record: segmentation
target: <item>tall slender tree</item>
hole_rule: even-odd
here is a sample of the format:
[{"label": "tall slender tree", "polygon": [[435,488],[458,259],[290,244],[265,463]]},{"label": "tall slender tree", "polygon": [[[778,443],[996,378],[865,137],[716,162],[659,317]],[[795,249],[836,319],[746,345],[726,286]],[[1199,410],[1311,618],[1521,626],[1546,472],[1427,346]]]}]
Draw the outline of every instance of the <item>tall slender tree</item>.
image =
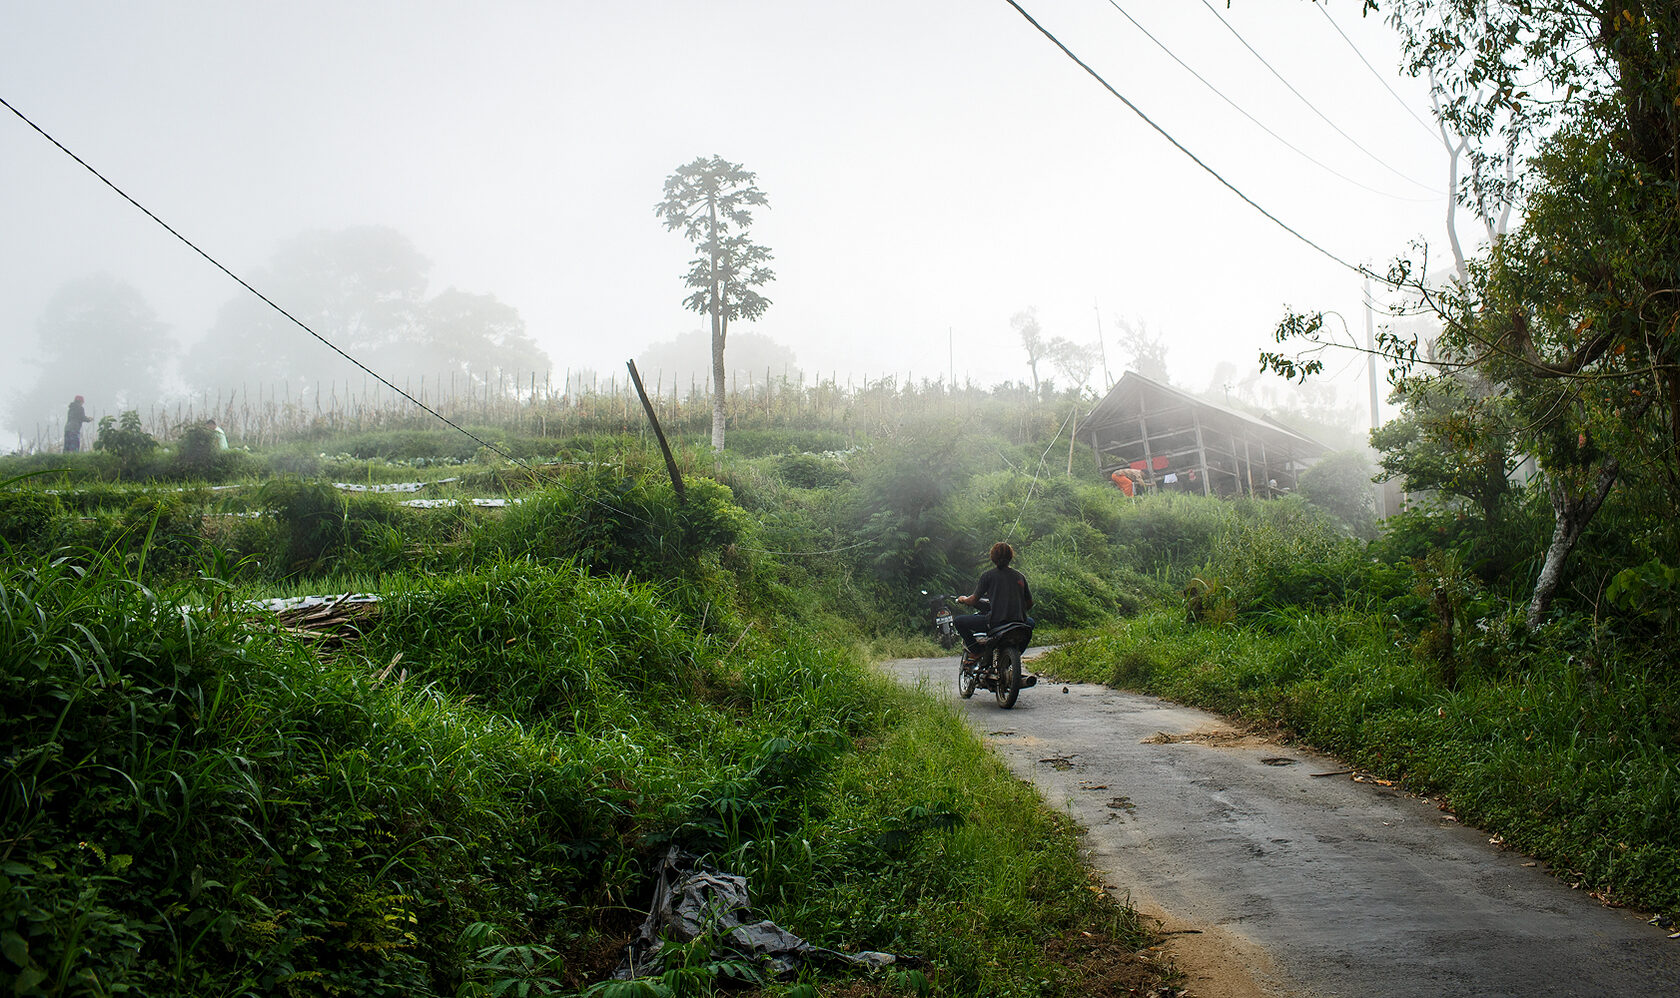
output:
[{"label": "tall slender tree", "polygon": [[669,230],[681,229],[699,251],[683,281],[693,292],[684,301],[685,308],[711,316],[713,403],[712,447],[717,451],[724,449],[727,388],[724,355],[730,320],[755,320],[772,304],[756,290],[775,278],[767,263],[773,258],[770,249],[753,242],[746,233],[752,221],[750,208],[769,205],[766,196],[755,185],[756,174],[717,156],[699,158],[679,168],[665,180],[664,196],[654,209]]}]

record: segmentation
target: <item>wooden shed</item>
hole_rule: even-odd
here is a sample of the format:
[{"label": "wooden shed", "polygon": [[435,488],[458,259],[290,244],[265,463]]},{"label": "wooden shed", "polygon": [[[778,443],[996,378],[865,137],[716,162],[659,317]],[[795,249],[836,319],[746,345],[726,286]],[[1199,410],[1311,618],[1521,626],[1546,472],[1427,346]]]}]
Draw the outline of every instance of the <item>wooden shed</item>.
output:
[{"label": "wooden shed", "polygon": [[1146,491],[1186,491],[1206,495],[1271,497],[1295,491],[1299,474],[1328,451],[1327,447],[1280,424],[1203,400],[1129,371],[1077,426],[1077,436],[1092,447],[1104,478],[1125,467],[1142,471]]}]

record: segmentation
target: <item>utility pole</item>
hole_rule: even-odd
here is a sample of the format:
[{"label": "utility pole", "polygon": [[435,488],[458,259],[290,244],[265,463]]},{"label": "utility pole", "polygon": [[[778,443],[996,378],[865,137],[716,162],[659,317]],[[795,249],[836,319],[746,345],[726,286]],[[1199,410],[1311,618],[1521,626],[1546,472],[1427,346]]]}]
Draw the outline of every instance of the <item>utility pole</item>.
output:
[{"label": "utility pole", "polygon": [[1094,297],[1093,304],[1096,317],[1097,332],[1105,385],[1105,394],[1113,384],[1106,356],[1106,347],[1100,315],[1100,307]]},{"label": "utility pole", "polygon": [[[1371,296],[1371,283],[1367,276],[1362,284],[1366,326],[1366,343],[1368,367],[1370,426],[1373,431],[1379,427],[1379,398],[1377,380],[1376,346],[1374,332],[1374,319]],[[1386,502],[1385,487],[1381,484],[1375,484],[1375,508],[1380,516],[1386,517],[1389,513]]]}]

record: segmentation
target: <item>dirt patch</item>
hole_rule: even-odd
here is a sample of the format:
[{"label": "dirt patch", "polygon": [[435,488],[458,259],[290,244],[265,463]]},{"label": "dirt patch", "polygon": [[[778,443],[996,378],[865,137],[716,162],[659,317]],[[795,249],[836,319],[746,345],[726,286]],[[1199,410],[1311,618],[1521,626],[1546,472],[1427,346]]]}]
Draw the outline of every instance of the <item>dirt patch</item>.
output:
[{"label": "dirt patch", "polygon": [[1140,906],[1138,910],[1153,922],[1158,943],[1140,952],[1140,956],[1174,972],[1173,982],[1180,990],[1163,993],[1193,998],[1279,998],[1290,993],[1268,983],[1275,980],[1273,961],[1267,953],[1248,939],[1222,927],[1192,924],[1175,919],[1154,906]]},{"label": "dirt patch", "polygon": [[1141,740],[1140,744],[1173,744],[1190,743],[1201,744],[1217,747],[1251,747],[1272,744],[1272,740],[1264,736],[1255,733],[1222,728],[1210,728],[1177,734],[1161,731]]}]

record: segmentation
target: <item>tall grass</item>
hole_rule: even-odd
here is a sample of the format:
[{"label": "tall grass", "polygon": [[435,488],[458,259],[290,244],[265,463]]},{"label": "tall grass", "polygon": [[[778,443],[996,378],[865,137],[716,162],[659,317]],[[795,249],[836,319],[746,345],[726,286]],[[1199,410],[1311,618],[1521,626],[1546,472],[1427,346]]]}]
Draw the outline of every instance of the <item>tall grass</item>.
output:
[{"label": "tall grass", "polygon": [[[749,627],[731,613],[671,597],[673,586],[591,575],[575,565],[519,562],[393,587],[366,641],[329,654],[263,624],[216,583],[152,588],[120,557],[8,561],[0,575],[0,925],[0,969],[17,995],[486,994],[522,984],[574,992],[601,978],[646,901],[648,867],[672,843],[749,874],[767,913],[834,947],[898,944],[930,957],[937,994],[964,993],[975,979],[1053,980],[1028,954],[1013,971],[985,970],[1020,949],[1015,933],[1118,925],[1119,910],[1043,905],[996,872],[1013,865],[1054,896],[1080,896],[1070,834],[982,756],[954,717],[934,722],[849,653]],[[944,920],[976,886],[984,889],[993,929],[956,947],[941,942]],[[893,928],[839,916],[863,901],[885,913],[906,890],[929,901]],[[997,799],[958,799],[957,757],[995,787]],[[941,761],[915,762],[921,744],[940,744]]]}]

